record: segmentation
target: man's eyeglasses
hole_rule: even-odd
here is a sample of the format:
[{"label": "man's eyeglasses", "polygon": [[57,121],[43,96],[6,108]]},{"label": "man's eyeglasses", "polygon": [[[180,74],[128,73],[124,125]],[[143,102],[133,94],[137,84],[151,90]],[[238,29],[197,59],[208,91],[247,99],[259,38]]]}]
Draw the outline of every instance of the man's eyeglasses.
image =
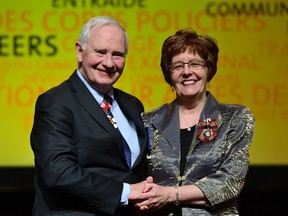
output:
[{"label": "man's eyeglasses", "polygon": [[171,71],[180,72],[182,72],[183,71],[186,64],[187,64],[189,69],[194,70],[198,70],[202,69],[206,66],[204,61],[200,60],[192,60],[186,63],[182,62],[178,62],[172,63],[170,67]]}]

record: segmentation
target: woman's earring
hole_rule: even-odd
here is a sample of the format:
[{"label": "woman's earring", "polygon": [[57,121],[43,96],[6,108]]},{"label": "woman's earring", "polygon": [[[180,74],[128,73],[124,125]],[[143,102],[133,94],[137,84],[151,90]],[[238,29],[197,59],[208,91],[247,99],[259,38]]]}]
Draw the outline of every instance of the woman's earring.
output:
[{"label": "woman's earring", "polygon": [[174,87],[171,85],[172,92],[174,92]]},{"label": "woman's earring", "polygon": [[210,88],[210,83],[209,81],[206,85],[207,88]]}]

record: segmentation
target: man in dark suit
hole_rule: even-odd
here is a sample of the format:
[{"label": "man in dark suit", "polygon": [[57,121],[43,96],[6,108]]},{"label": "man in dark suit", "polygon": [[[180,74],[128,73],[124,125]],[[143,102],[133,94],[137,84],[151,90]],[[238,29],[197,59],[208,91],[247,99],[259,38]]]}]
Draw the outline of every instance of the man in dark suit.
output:
[{"label": "man in dark suit", "polygon": [[[145,184],[146,172],[145,156],[147,139],[141,115],[144,110],[142,103],[135,97],[113,87],[114,83],[119,79],[123,71],[128,48],[126,32],[118,22],[109,17],[95,17],[85,24],[76,43],[76,51],[78,63],[78,69],[74,71],[70,78],[58,86],[51,89],[39,96],[36,103],[34,123],[31,135],[31,145],[34,153],[36,174],[35,179],[35,188],[36,192],[33,210],[33,215],[39,216],[52,215],[90,216],[95,215],[134,215],[134,210],[128,201],[128,196],[141,191]],[[109,95],[113,103],[108,105],[112,115],[113,126],[102,109],[101,104],[105,95]],[[130,152],[130,160],[127,164],[123,148],[124,143],[128,144]]]}]

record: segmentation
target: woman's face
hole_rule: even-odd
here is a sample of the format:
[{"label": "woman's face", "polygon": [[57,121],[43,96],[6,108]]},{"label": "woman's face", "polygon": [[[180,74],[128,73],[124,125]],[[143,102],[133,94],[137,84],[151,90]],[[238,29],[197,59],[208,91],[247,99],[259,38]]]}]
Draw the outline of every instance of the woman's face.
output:
[{"label": "woman's face", "polygon": [[202,60],[198,54],[189,53],[187,49],[185,52],[175,56],[172,58],[171,69],[171,76],[172,84],[175,89],[177,96],[181,98],[205,96],[206,87],[208,70],[206,66],[204,61]]}]

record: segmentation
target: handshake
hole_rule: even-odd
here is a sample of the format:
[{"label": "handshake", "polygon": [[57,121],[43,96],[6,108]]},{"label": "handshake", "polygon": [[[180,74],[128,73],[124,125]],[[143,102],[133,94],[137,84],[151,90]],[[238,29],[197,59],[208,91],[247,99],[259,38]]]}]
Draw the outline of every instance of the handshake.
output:
[{"label": "handshake", "polygon": [[129,203],[133,203],[136,209],[141,212],[154,211],[161,209],[161,208],[179,203],[179,194],[178,187],[169,186],[163,186],[153,183],[153,177],[149,176],[146,180],[139,183],[133,184],[130,185],[131,192],[130,193],[129,198],[128,196]]}]

